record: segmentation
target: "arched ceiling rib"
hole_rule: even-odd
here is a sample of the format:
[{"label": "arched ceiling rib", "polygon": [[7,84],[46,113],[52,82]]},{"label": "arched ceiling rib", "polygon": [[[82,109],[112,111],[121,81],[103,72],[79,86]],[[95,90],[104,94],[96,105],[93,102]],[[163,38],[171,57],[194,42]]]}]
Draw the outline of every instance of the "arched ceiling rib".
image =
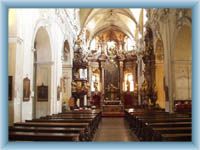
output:
[{"label": "arched ceiling rib", "polygon": [[131,38],[133,39],[134,37],[135,29],[137,28],[137,24],[138,24],[135,17],[134,18],[133,12],[129,9],[120,9],[116,8],[104,9],[98,8],[100,9],[93,8],[95,9],[80,9],[80,21],[82,29],[81,31],[83,31],[85,28],[90,34],[89,40],[92,40],[100,31],[105,30],[106,30],[106,28],[110,29],[110,30],[114,28],[121,31]]},{"label": "arched ceiling rib", "polygon": [[90,20],[97,15],[102,14],[106,15],[107,14],[111,11],[116,14],[119,13],[117,14],[121,14],[128,17],[134,22],[137,24],[135,17],[133,16],[131,11],[128,9],[89,9],[91,10],[86,10],[86,14],[88,14],[82,18],[82,26],[87,25]]}]

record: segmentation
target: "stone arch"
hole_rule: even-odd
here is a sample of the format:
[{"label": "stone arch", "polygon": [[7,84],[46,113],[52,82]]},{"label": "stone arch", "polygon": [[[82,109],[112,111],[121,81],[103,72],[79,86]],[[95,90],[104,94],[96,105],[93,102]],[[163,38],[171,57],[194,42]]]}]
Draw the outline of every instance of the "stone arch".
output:
[{"label": "stone arch", "polygon": [[[48,115],[51,113],[52,93],[53,82],[52,79],[53,74],[52,73],[53,66],[52,55],[52,47],[49,33],[48,32],[46,27],[42,26],[38,27],[34,37],[34,75],[33,79],[34,79],[33,83],[35,96],[33,106],[33,118],[37,118],[41,116]],[[38,97],[39,89],[38,87],[43,85],[48,87],[48,90],[46,94],[47,96],[47,98],[42,100],[42,99]]]},{"label": "stone arch", "polygon": [[191,88],[192,84],[191,79],[192,74],[191,73],[192,61],[191,63],[192,57],[192,33],[191,26],[185,25],[183,25],[178,31],[176,36],[174,49],[173,52],[173,59],[174,79],[174,99],[177,100],[186,100],[190,99],[191,101]]},{"label": "stone arch", "polygon": [[[51,36],[52,38],[52,35],[49,28],[50,24],[51,24],[49,20],[43,19],[39,19],[36,23],[34,29],[31,44],[32,42],[32,47],[30,48],[34,49],[35,47],[35,41],[36,35],[38,31],[42,26],[43,29],[44,27],[49,37],[50,43],[54,43],[53,42]],[[53,52],[52,49],[53,51],[52,44],[51,45],[51,54],[53,54]],[[52,55],[51,60],[53,60],[53,56],[55,55]]]}]

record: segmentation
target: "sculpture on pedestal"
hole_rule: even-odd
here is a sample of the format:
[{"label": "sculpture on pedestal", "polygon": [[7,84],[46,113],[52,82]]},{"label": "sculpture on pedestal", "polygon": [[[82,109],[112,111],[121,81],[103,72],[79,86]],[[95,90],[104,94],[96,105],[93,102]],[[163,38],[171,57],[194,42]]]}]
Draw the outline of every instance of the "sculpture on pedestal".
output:
[{"label": "sculpture on pedestal", "polygon": [[141,93],[144,99],[145,96],[145,100],[149,101],[149,100],[151,101],[147,103],[150,104],[150,102],[152,106],[155,106],[157,98],[157,93],[155,85],[155,57],[153,45],[153,34],[151,29],[148,25],[146,28],[145,41],[145,50],[142,58],[145,65],[144,73],[145,81],[144,81]]}]

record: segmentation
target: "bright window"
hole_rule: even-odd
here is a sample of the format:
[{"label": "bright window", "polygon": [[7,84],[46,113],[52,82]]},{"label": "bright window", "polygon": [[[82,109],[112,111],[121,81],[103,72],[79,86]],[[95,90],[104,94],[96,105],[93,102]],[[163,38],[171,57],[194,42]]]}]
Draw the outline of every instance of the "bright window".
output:
[{"label": "bright window", "polygon": [[80,79],[87,79],[87,69],[81,69],[79,70],[80,72]]},{"label": "bright window", "polygon": [[128,91],[133,92],[134,90],[134,86],[133,75],[130,73],[129,73],[125,75],[124,84],[124,91]]},{"label": "bright window", "polygon": [[91,90],[92,92],[96,92],[99,91],[99,76],[97,74],[93,74],[92,77],[91,86]]}]

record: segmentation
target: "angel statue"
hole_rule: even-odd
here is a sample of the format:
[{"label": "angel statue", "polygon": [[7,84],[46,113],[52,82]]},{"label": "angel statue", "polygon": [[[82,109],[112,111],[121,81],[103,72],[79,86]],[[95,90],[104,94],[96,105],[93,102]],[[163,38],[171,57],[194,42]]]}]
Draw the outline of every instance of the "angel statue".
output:
[{"label": "angel statue", "polygon": [[95,92],[99,91],[98,90],[98,83],[95,79],[94,86]]}]

